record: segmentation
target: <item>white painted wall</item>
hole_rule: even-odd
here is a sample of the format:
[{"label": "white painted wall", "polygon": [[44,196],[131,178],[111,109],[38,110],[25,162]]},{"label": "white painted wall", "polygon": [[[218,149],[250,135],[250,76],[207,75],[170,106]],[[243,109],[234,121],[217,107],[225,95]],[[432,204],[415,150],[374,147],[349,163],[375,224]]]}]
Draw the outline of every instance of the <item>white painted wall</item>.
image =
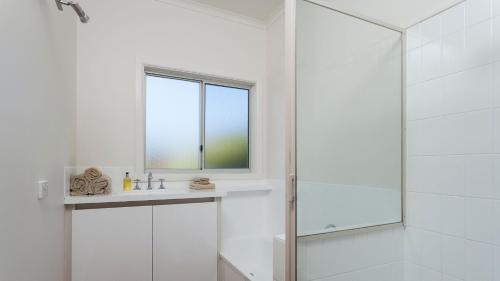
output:
[{"label": "white painted wall", "polygon": [[407,217],[409,226],[406,235],[406,280],[440,280],[495,281],[500,280],[500,156],[500,108],[500,19],[500,0],[469,0],[464,3],[411,28],[408,39],[408,167]]},{"label": "white painted wall", "polygon": [[[64,218],[63,195],[63,167],[74,163],[76,79],[76,53],[76,17],[71,11],[59,12],[53,2],[48,0],[27,1],[5,0],[0,3],[0,88],[1,101],[0,106],[0,156],[0,176],[2,180],[0,202],[0,280],[33,281],[62,281],[64,277]],[[40,179],[49,179],[49,197],[42,201],[37,200],[36,182]]]},{"label": "white painted wall", "polygon": [[285,88],[285,60],[284,56],[285,44],[284,32],[285,28],[284,23],[284,13],[280,12],[269,25],[267,31],[267,79],[266,112],[267,140],[266,150],[267,172],[266,177],[273,188],[271,195],[272,227],[273,234],[283,234],[285,231],[285,210],[286,206],[285,193],[285,141],[286,143],[285,135],[286,119],[287,115],[286,110],[287,100]]},{"label": "white painted wall", "polygon": [[[258,94],[263,97],[266,89],[266,27],[220,15],[218,16],[182,4],[174,5],[175,1],[152,1],[118,0],[100,1],[84,0],[80,2],[92,17],[92,24],[78,26],[78,72],[77,161],[78,165],[124,166],[135,166],[137,149],[136,140],[136,100],[138,80],[137,65],[141,62],[146,62],[160,66],[238,79],[246,81],[256,81]],[[262,144],[264,139],[263,134],[258,134],[253,141]],[[264,112],[256,112],[257,116],[263,116]]]},{"label": "white painted wall", "polygon": [[[267,165],[267,178],[273,189],[270,195],[271,227],[270,227],[272,235],[282,235],[285,233],[286,213],[286,201],[285,184],[286,166],[285,162],[286,144],[286,134],[285,130],[287,122],[287,102],[285,79],[285,20],[284,9],[282,12],[275,16],[268,26],[267,33],[267,97],[266,101],[267,147],[266,155]],[[285,254],[285,248],[275,242],[280,240],[273,239],[273,275],[276,280],[280,281],[284,278],[285,264],[284,260]]]}]

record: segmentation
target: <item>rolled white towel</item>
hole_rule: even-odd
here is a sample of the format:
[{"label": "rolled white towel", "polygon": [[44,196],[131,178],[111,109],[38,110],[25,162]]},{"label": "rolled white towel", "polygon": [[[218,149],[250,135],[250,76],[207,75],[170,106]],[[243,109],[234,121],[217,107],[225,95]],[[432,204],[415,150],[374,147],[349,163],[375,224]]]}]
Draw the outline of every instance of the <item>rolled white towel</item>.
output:
[{"label": "rolled white towel", "polygon": [[86,169],[83,175],[89,181],[94,181],[103,176],[102,172],[96,168],[92,167],[87,169]]},{"label": "rolled white towel", "polygon": [[101,177],[89,183],[90,188],[93,190],[93,194],[99,195],[103,194],[107,194],[111,193],[111,179],[107,176],[101,176]]},{"label": "rolled white towel", "polygon": [[86,195],[93,194],[93,191],[89,189],[89,182],[87,178],[82,175],[77,175],[79,176],[71,176],[70,179],[70,194],[73,196],[81,196]]}]

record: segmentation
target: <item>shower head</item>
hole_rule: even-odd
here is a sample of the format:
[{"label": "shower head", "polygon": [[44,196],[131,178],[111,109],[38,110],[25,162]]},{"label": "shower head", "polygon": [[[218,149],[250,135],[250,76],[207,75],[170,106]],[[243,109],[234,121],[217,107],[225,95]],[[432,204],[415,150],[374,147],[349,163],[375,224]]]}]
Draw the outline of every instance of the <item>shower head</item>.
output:
[{"label": "shower head", "polygon": [[78,3],[71,1],[55,0],[57,6],[60,11],[63,11],[63,5],[67,6],[71,6],[75,12],[76,12],[79,17],[81,22],[83,23],[87,23],[90,19],[90,18],[81,7]]}]

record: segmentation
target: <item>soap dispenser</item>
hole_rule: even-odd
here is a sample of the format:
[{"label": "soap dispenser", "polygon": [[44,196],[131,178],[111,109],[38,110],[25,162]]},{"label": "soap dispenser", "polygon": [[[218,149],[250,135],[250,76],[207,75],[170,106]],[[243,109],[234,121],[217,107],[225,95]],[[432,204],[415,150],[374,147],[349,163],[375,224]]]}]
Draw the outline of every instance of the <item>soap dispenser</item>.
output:
[{"label": "soap dispenser", "polygon": [[126,172],[125,178],[123,180],[123,191],[127,192],[132,190],[132,180],[129,175],[129,172]]}]

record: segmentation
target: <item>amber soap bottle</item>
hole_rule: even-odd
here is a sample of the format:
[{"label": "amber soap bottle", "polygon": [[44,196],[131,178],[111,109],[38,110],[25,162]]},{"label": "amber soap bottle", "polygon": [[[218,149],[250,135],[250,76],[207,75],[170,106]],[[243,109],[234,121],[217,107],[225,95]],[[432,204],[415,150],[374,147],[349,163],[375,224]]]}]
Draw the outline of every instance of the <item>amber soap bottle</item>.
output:
[{"label": "amber soap bottle", "polygon": [[125,178],[123,180],[123,191],[127,192],[132,190],[132,181],[129,175],[129,172],[126,172]]}]

